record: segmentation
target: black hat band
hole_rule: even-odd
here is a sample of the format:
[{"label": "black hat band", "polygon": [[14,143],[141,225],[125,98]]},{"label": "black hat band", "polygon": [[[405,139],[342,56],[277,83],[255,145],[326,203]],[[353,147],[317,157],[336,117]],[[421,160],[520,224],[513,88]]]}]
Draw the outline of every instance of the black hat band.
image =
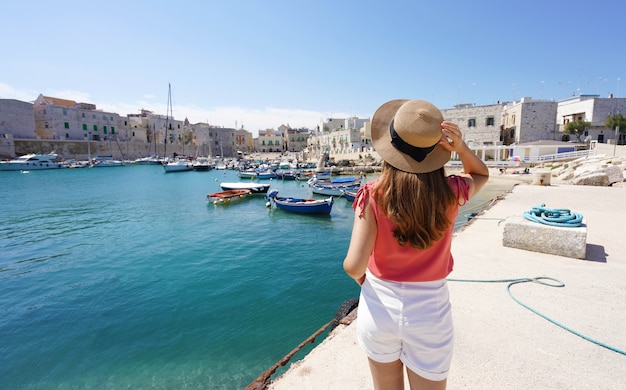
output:
[{"label": "black hat band", "polygon": [[391,144],[399,151],[409,156],[418,162],[422,162],[426,158],[429,153],[433,151],[437,144],[437,143],[429,147],[418,147],[411,145],[406,142],[397,134],[393,125],[395,121],[392,119],[389,126],[390,130],[391,140]]}]

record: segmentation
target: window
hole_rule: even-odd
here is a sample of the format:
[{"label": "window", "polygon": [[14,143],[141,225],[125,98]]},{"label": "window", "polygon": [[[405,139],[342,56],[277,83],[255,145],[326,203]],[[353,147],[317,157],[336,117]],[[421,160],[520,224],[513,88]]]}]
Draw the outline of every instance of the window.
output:
[{"label": "window", "polygon": [[486,120],[486,126],[493,126],[495,125],[495,121],[494,117],[487,117]]},{"label": "window", "polygon": [[65,129],[69,129],[69,122],[64,122],[64,127]]},{"label": "window", "polygon": [[85,118],[85,113],[82,113],[82,118]]},{"label": "window", "polygon": [[476,125],[476,119],[474,118],[472,118],[468,120],[468,127],[475,127]]},{"label": "window", "polygon": [[111,134],[115,134],[115,129],[112,125],[111,128]]},{"label": "window", "polygon": [[65,109],[63,109],[63,115],[66,116],[67,116],[67,110]]},{"label": "window", "polygon": [[98,129],[97,125],[93,125],[93,129],[94,131],[98,131]]},{"label": "window", "polygon": [[107,126],[103,126],[103,133],[106,134],[107,134]]},{"label": "window", "polygon": [[83,130],[85,131],[89,130],[87,128],[87,125],[85,124],[83,124],[82,127]]}]

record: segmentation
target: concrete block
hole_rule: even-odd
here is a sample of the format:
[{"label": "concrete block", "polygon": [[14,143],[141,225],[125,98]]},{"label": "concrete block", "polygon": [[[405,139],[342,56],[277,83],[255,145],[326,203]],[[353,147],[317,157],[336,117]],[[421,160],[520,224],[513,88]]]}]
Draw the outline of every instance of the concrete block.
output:
[{"label": "concrete block", "polygon": [[503,238],[503,245],[509,247],[550,254],[580,259],[584,259],[586,255],[586,242],[587,232],[586,221],[579,227],[557,227],[543,224],[527,220],[522,216],[515,216],[507,219],[504,227]]},{"label": "concrete block", "polygon": [[536,170],[533,174],[533,179],[532,183],[533,185],[537,185],[550,186],[551,172],[550,170]]}]

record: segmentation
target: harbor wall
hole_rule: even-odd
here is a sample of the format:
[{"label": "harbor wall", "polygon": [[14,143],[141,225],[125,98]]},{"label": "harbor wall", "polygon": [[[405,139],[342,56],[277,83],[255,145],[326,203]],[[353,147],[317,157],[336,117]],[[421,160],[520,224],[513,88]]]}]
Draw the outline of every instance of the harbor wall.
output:
[{"label": "harbor wall", "polygon": [[[154,144],[150,144],[146,142],[137,142],[93,141],[35,139],[14,139],[10,135],[0,138],[0,159],[9,159],[31,153],[44,153],[55,152],[62,158],[69,160],[87,160],[90,156],[94,158],[99,155],[112,155],[113,159],[126,160],[131,160],[155,154],[154,149]],[[172,144],[168,144],[166,147],[162,144],[157,144],[158,155],[163,156],[165,150],[169,157],[174,153],[181,155],[194,155],[195,149],[190,146]]]},{"label": "harbor wall", "polygon": [[[73,140],[27,139],[15,139],[9,134],[4,134],[0,139],[0,159],[8,159],[31,153],[46,153],[54,151],[65,159],[88,160],[89,153],[93,157],[112,154],[114,159],[132,160],[154,154],[154,145],[146,142],[128,141],[121,142],[107,141],[88,141]],[[337,163],[342,160],[357,161],[380,161],[380,156],[373,149],[359,152],[341,153],[331,152],[329,157]],[[597,143],[597,154],[611,156],[626,157],[626,145],[620,145]],[[166,148],[167,156],[175,153],[182,155],[195,155],[195,149],[192,145],[168,144]],[[305,155],[303,161],[318,162],[319,156]],[[160,156],[164,155],[165,144],[159,143],[156,148]]]}]

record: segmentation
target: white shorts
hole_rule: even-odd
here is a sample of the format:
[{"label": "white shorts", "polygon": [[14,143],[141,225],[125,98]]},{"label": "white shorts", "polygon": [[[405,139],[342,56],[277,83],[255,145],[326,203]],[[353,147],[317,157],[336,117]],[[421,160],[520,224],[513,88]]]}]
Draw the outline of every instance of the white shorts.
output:
[{"label": "white shorts", "polygon": [[398,282],[383,280],[367,272],[366,281],[362,284],[358,309],[357,332],[358,342],[369,358],[379,363],[389,363],[400,359],[407,368],[424,378],[434,381],[446,379],[451,363],[453,347],[453,323],[446,279],[428,282]]}]

